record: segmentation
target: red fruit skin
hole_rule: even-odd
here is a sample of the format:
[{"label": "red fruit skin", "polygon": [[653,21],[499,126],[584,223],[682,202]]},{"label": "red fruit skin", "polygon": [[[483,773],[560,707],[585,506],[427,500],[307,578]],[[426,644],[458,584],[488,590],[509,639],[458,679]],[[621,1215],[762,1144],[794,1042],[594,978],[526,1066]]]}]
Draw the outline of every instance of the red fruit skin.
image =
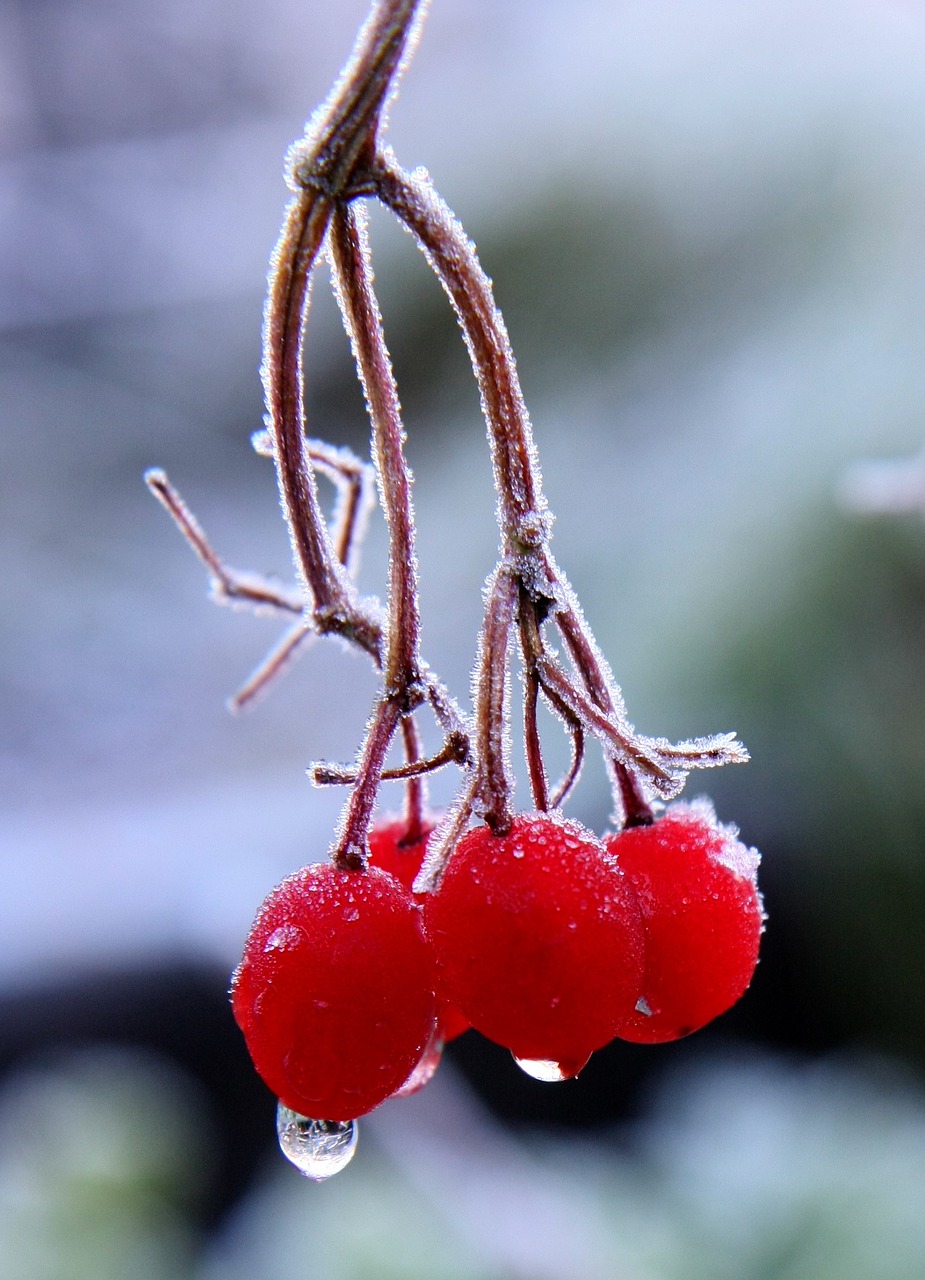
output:
[{"label": "red fruit skin", "polygon": [[420,926],[420,911],[404,888],[382,870],[342,871],[329,863],[307,866],[284,880],[266,899],[252,927],[232,981],[232,1007],[259,1075],[287,1107],[312,1119],[350,1120],[368,1112],[398,1090],[414,1069],[434,1031],[433,958]]},{"label": "red fruit skin", "polygon": [[[369,864],[391,874],[410,891],[421,867],[426,851],[427,839],[436,826],[435,822],[425,818],[419,838],[411,843],[404,842],[409,823],[405,817],[389,817],[373,826],[369,836]],[[445,1003],[439,1010],[438,1017],[440,1043],[448,1043],[470,1028],[470,1023],[458,1009]],[[423,895],[415,895],[418,902],[423,902]]]},{"label": "red fruit skin", "polygon": [[646,931],[646,958],[642,997],[650,1014],[641,1005],[620,1028],[618,1037],[639,1043],[656,1043],[677,1039],[695,1031],[731,1007],[748,988],[757,963],[764,918],[763,905],[756,881],[759,854],[738,842],[736,828],[719,825],[708,803],[672,806],[650,826],[631,827],[604,840],[636,890]]},{"label": "red fruit skin", "polygon": [[408,819],[401,817],[389,817],[373,826],[369,836],[369,864],[393,875],[410,892],[425,855],[427,839],[434,829],[435,824],[425,819],[422,825],[420,837],[412,843],[407,843],[405,838],[408,827]]},{"label": "red fruit skin", "polygon": [[599,841],[583,827],[556,814],[532,814],[517,817],[508,835],[496,838],[486,826],[466,833],[451,857],[437,889],[424,900],[425,929],[434,946],[438,968],[438,993],[456,1004],[476,1029],[523,1059],[555,1061],[574,1074],[594,1050],[609,1042],[630,1014],[642,988],[643,941],[639,909],[627,880]]}]

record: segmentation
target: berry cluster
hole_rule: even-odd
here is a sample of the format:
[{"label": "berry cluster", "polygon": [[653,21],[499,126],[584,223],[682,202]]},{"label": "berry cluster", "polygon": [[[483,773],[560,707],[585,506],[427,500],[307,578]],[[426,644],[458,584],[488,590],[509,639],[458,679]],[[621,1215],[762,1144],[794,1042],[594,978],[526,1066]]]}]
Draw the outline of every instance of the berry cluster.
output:
[{"label": "berry cluster", "polygon": [[[258,453],[273,460],[299,581],[298,588],[226,566],[163,471],[149,472],[146,480],[211,574],[215,599],[288,618],[288,629],[233,700],[241,708],[277,676],[310,636],[335,635],[369,656],[381,678],[354,765],[315,764],[310,771],[316,785],[345,785],[350,792],[328,862],[295,872],[268,896],[251,930],[233,980],[233,1010],[260,1074],[281,1100],[278,1127],[283,1150],[311,1177],[329,1176],[350,1159],[355,1143],[354,1120],[390,1097],[420,1089],[437,1068],[444,1043],[471,1026],[512,1051],[527,1071],[546,1080],[575,1076],[593,1052],[618,1036],[643,1043],[674,1039],[705,1024],[741,996],[755,967],[763,916],[755,881],[757,857],[717,822],[709,806],[676,804],[691,771],[748,759],[732,733],[675,743],[637,733],[568,580],[551,552],[551,527],[531,429],[507,332],[472,243],[422,171],[405,172],[382,139],[383,117],[424,7],[423,0],[377,0],[333,94],[289,153],[291,198],[272,261],[264,331],[265,427],[252,440]],[[457,703],[423,659],[411,477],[404,454],[405,430],[376,294],[363,199],[376,199],[410,232],[452,301],[472,362],[490,443],[500,536],[498,561],[486,584],[470,714]],[[371,419],[371,464],[308,436],[306,429],[302,356],[312,271],[325,251]],[[561,815],[592,740],[601,746],[612,787],[615,832],[602,839]],[[376,491],[389,529],[389,572],[386,605],[361,595],[355,579],[356,549]],[[517,813],[511,764],[511,657],[519,650],[523,693],[523,748],[534,812]],[[570,766],[555,786],[547,776],[537,708],[542,700],[571,740]],[[425,817],[425,776],[446,765],[461,770],[456,796],[436,826]],[[405,817],[374,824],[382,783],[394,780],[406,787]],[[319,476],[334,484],[339,498],[330,522],[321,511]],[[418,713],[430,713],[439,744],[427,755]]]},{"label": "berry cluster", "polygon": [[391,1096],[425,1084],[438,1064],[442,1044],[470,1024],[526,1062],[554,1064],[553,1079],[575,1076],[593,1052],[616,1037],[641,1042],[669,1041],[694,1031],[730,1007],[748,985],[757,962],[763,914],[756,882],[757,858],[702,805],[672,807],[651,825],[627,828],[601,842],[577,823],[547,812],[518,816],[507,834],[495,837],[487,826],[474,827],[462,837],[435,890],[416,902],[412,887],[426,844],[422,835],[403,844],[404,823],[395,821],[373,827],[369,869],[339,872],[331,863],[311,866],[286,879],[266,900],[254,924],[233,981],[233,1008],[258,1071],[287,1107],[303,1115],[330,1120],[353,1120]]}]

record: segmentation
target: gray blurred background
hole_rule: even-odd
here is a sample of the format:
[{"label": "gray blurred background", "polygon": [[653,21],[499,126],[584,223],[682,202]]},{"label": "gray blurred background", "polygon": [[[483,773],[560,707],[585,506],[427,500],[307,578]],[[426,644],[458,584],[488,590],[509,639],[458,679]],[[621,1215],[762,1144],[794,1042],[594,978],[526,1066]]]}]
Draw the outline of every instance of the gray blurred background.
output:
[{"label": "gray blurred background", "polygon": [[[250,713],[231,719],[223,705],[277,634],[273,623],[213,608],[202,572],[140,482],[145,466],[165,466],[231,564],[289,575],[272,469],[248,445],[261,419],[259,335],[266,265],[283,209],[282,155],[339,70],[367,4],[308,0],[0,0],[0,555],[3,572],[0,749],[0,1278],[69,1277],[696,1277],[897,1280],[925,1275],[925,1001],[925,524],[915,515],[860,516],[840,501],[847,473],[866,458],[914,456],[925,439],[925,11],[913,2],[436,0],[394,111],[389,137],[404,165],[424,164],[477,243],[511,330],[557,524],[555,546],[643,731],[675,737],[735,728],[753,752],[752,765],[692,779],[763,853],[770,931],[753,991],[729,1017],[691,1041],[658,1050],[616,1046],[561,1092],[522,1078],[503,1054],[467,1035],[430,1091],[371,1117],[358,1161],[329,1187],[312,1189],[272,1156],[272,1101],[253,1078],[223,1000],[227,977],[258,901],[283,874],[324,854],[342,797],[308,787],[309,760],[352,758],[375,685],[360,657],[319,644]],[[466,356],[441,292],[407,238],[374,211],[373,249],[416,471],[427,658],[464,698],[496,538],[487,451]],[[365,453],[366,427],[344,335],[320,272],[308,340],[310,431]],[[592,760],[569,811],[599,831],[608,817],[605,777]],[[383,590],[384,531],[374,518],[360,573],[366,590]]]}]

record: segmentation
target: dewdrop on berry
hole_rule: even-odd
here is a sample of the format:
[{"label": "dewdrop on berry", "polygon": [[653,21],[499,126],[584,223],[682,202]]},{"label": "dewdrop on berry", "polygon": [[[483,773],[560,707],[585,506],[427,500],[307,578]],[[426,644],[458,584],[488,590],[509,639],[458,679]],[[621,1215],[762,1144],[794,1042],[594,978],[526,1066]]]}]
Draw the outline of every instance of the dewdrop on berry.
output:
[{"label": "dewdrop on berry", "polygon": [[277,1109],[277,1132],[281,1152],[304,1176],[316,1181],[322,1181],[341,1171],[352,1159],[358,1143],[358,1126],[355,1121],[336,1121],[313,1120],[299,1114],[280,1102]]},{"label": "dewdrop on berry", "polygon": [[407,1079],[392,1096],[396,1098],[403,1098],[418,1092],[430,1083],[441,1063],[445,1042],[440,1024],[438,1020],[431,1039],[420,1060]]},{"label": "dewdrop on berry", "polygon": [[526,1075],[535,1080],[544,1083],[558,1083],[575,1077],[585,1062],[578,1067],[545,1059],[532,1059],[520,1058],[512,1054],[515,1063]]}]

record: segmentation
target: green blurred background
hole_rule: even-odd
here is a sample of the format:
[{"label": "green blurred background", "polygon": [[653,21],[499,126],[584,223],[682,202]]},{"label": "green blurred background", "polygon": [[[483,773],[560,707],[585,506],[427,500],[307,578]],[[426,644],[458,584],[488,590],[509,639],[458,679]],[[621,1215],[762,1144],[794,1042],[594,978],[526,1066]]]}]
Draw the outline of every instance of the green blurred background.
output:
[{"label": "green blurred background", "polygon": [[[211,608],[200,571],[140,484],[145,466],[164,465],[232,564],[287,574],[288,554],[270,469],[248,447],[262,410],[257,372],[263,282],[285,195],[280,159],[338,70],[366,4],[286,0],[0,0],[0,559],[3,575],[0,759],[0,1280],[479,1277],[779,1280],[910,1280],[925,1275],[925,528],[920,513],[858,511],[866,459],[914,457],[925,438],[925,13],[913,3],[680,0],[435,0],[389,135],[405,165],[424,163],[476,241],[510,326],[557,524],[555,545],[642,731],[675,737],[734,728],[752,751],[752,764],[691,779],[762,853],[769,923],[763,959],[749,996],[716,1026],[672,1047],[612,1046],[574,1084],[540,1086],[474,1034],[457,1041],[432,1087],[365,1120],[357,1161],[328,1186],[309,1186],[273,1152],[272,1100],[253,1075],[225,1004],[226,980],[257,902],[286,871],[324,855],[341,798],[309,789],[307,762],[352,757],[375,684],[362,661],[334,646],[316,646],[250,714],[231,720],[222,705],[275,635],[271,624]],[[417,482],[426,657],[465,696],[482,599],[496,544],[487,450],[466,358],[442,294],[405,236],[374,211],[370,230]],[[307,344],[311,432],[366,452],[362,403],[322,271]],[[607,823],[607,780],[592,760],[569,811],[597,830]],[[361,575],[366,589],[383,590],[382,521],[371,527]]]}]

